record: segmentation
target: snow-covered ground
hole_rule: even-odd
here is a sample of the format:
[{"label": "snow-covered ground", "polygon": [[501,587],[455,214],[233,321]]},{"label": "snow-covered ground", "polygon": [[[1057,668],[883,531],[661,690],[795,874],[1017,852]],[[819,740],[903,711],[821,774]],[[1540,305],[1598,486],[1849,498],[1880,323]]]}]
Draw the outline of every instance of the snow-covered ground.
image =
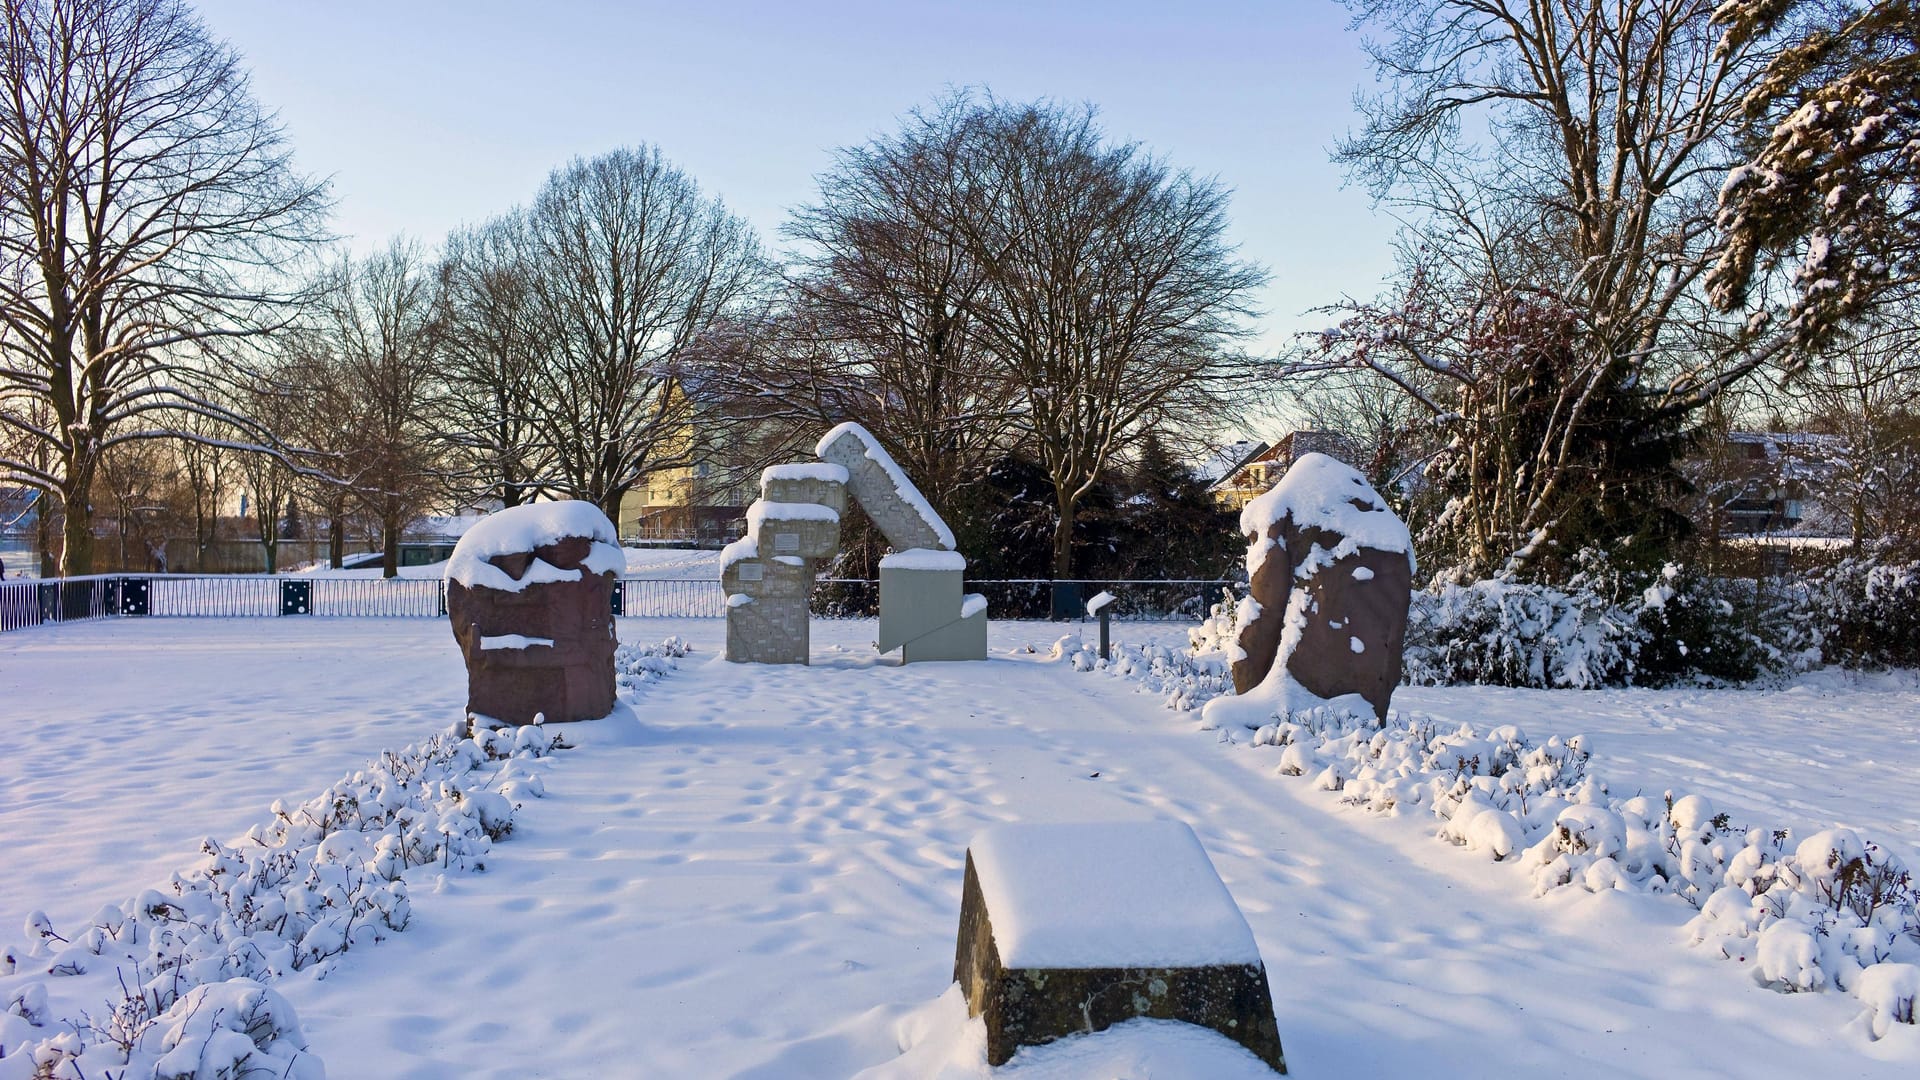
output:
[{"label": "snow-covered ground", "polygon": [[[413,921],[403,934],[278,981],[332,1077],[524,1076],[803,1077],[979,1075],[949,997],[962,861],[968,839],[998,822],[1170,817],[1191,823],[1248,920],[1268,968],[1289,1065],[1298,1076],[1913,1076],[1920,1067],[1920,1028],[1901,1024],[1876,1042],[1855,1021],[1860,1004],[1842,993],[1782,994],[1759,987],[1741,966],[1685,944],[1690,908],[1671,897],[1563,889],[1533,900],[1527,870],[1434,841],[1431,816],[1364,813],[1299,778],[1275,776],[1273,748],[1225,742],[1130,682],[1048,660],[1055,625],[993,623],[989,663],[893,666],[872,656],[872,621],[816,621],[810,669],[719,664],[720,620],[622,620],[623,641],[687,636],[696,652],[633,700],[637,721],[572,726],[579,747],[544,763],[547,798],[527,801],[483,874],[411,872]],[[238,837],[277,799],[304,800],[380,753],[441,731],[463,702],[463,672],[447,626],[438,620],[149,620],[46,626],[0,640],[0,945],[39,909],[63,930],[195,863],[201,837]],[[1614,787],[1700,791],[1735,813],[1800,829],[1847,823],[1913,856],[1920,847],[1920,685],[1901,676],[1814,676],[1782,691],[1534,693],[1485,689],[1402,689],[1394,704],[1453,720],[1521,723],[1531,736],[1590,734],[1596,767]],[[1192,1033],[1144,1027],[1018,1057],[1008,1076],[1239,1076],[1231,1052]],[[1123,626],[1122,637],[1178,632]]]}]

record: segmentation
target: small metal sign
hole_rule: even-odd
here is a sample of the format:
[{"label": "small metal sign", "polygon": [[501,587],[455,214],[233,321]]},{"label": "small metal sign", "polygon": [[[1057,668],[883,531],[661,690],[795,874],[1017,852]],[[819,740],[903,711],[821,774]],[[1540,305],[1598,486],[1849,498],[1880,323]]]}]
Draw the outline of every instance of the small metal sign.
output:
[{"label": "small metal sign", "polygon": [[757,563],[744,563],[739,566],[738,579],[743,582],[759,582],[764,580],[764,567]]},{"label": "small metal sign", "polygon": [[779,553],[797,553],[800,548],[800,538],[798,533],[775,533],[774,538],[774,552]]}]

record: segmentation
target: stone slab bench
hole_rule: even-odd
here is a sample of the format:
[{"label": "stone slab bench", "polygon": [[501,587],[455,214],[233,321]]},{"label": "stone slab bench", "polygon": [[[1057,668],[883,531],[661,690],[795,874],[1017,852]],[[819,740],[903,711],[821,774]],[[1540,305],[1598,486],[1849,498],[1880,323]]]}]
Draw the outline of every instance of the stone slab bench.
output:
[{"label": "stone slab bench", "polygon": [[1286,1071],[1266,974],[1250,929],[1191,829],[1177,820],[1116,824],[1028,824],[993,827],[976,838],[967,853],[954,973],[968,1002],[969,1015],[986,1020],[989,1065],[1005,1064],[1020,1046],[1042,1044],[1065,1036],[1098,1031],[1137,1017],[1182,1021],[1209,1028],[1242,1045],[1280,1074]]}]

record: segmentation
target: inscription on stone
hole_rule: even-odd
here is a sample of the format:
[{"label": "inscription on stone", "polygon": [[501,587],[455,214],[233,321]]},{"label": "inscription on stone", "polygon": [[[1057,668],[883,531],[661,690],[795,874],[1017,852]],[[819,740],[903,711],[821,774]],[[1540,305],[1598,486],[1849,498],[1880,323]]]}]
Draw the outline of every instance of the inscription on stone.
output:
[{"label": "inscription on stone", "polygon": [[764,566],[753,563],[742,563],[738,568],[738,578],[744,582],[749,581],[758,582],[764,580]]}]

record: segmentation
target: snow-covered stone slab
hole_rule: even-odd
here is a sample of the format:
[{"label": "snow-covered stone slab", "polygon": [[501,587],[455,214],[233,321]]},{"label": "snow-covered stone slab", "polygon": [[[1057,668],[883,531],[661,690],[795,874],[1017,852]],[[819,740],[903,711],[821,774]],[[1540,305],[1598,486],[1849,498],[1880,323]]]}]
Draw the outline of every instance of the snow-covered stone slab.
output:
[{"label": "snow-covered stone slab", "polygon": [[840,513],[829,506],[811,502],[773,502],[761,499],[751,504],[746,514],[749,536],[754,538],[758,552],[764,556],[786,556],[807,559],[827,559],[838,553],[840,533]]},{"label": "snow-covered stone slab", "polygon": [[761,476],[761,498],[771,503],[814,503],[833,509],[839,516],[844,516],[848,503],[846,484],[849,474],[843,466],[822,462],[774,465],[763,470]]},{"label": "snow-covered stone slab", "polygon": [[922,494],[870,432],[851,421],[832,428],[818,443],[815,451],[824,462],[843,467],[847,473],[846,487],[895,550],[924,549],[952,550],[957,546],[953,534]]},{"label": "snow-covered stone slab", "polygon": [[1065,1036],[1098,1031],[1137,1017],[1177,1020],[1213,1029],[1246,1047],[1281,1074],[1286,1070],[1264,967],[1250,929],[1191,829],[1179,821],[1004,825],[978,835],[967,852],[954,975],[968,1001],[969,1015],[985,1018],[989,1064],[1002,1065],[1021,1046],[1042,1044]]}]

